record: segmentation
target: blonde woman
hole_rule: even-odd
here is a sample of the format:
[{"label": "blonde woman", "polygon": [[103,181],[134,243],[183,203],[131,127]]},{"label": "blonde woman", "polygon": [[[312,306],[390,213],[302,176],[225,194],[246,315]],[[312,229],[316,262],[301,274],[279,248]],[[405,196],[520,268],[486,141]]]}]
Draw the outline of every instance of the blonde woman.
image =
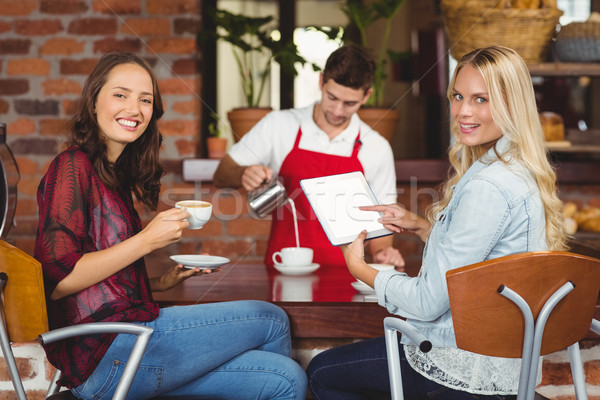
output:
[{"label": "blonde woman", "polygon": [[[555,174],[547,159],[532,83],[526,65],[515,51],[502,47],[490,47],[470,52],[459,61],[448,89],[452,118],[451,129],[455,142],[448,155],[453,169],[450,178],[443,184],[441,200],[432,206],[426,220],[396,205],[367,207],[363,209],[383,212],[382,224],[395,232],[412,231],[426,241],[421,270],[416,278],[394,271],[377,272],[363,261],[364,232],[343,251],[351,275],[374,287],[380,304],[393,313],[405,317],[431,340],[434,348],[425,355],[406,339],[400,339],[403,386],[406,398],[447,399],[492,399],[513,398],[517,391],[520,360],[482,356],[456,348],[445,278],[447,270],[515,253],[542,250],[566,250],[566,240],[561,223],[561,203],[556,194]],[[377,338],[325,351],[316,357],[308,367],[310,386],[317,399],[366,399],[388,394],[389,387],[384,338]]]}]

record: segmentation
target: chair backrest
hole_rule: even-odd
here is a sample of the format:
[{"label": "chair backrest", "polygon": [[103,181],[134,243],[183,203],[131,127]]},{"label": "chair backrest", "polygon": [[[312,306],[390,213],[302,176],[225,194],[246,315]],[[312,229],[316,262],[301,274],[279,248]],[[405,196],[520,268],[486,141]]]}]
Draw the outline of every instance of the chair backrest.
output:
[{"label": "chair backrest", "polygon": [[486,261],[449,271],[446,276],[457,345],[461,349],[490,356],[520,358],[523,350],[524,319],[520,309],[511,301],[498,293],[497,288],[503,284],[522,296],[531,308],[535,320],[542,306],[555,291],[570,280],[576,286],[553,310],[546,324],[542,341],[541,355],[561,350],[582,339],[588,334],[594,314],[600,288],[600,260],[567,252],[546,251],[517,254]]},{"label": "chair backrest", "polygon": [[42,271],[41,264],[30,255],[0,239],[0,272],[6,273],[8,277],[8,282],[4,291],[4,309],[10,341],[22,342],[34,339],[42,333],[48,331],[48,323]]}]

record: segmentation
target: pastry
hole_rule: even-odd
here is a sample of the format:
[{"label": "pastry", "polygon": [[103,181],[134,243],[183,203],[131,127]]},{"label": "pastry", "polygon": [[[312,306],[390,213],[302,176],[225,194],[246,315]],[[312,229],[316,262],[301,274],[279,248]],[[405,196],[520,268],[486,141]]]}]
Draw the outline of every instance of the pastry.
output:
[{"label": "pastry", "polygon": [[600,216],[596,216],[596,217],[589,218],[583,221],[582,223],[578,224],[579,228],[584,231],[595,232],[600,232]]},{"label": "pastry", "polygon": [[576,233],[578,228],[578,225],[576,221],[572,218],[565,218],[563,224],[564,230],[567,235],[572,235]]},{"label": "pastry", "polygon": [[575,203],[571,202],[565,202],[563,205],[563,216],[566,218],[573,218],[577,211],[577,206]]},{"label": "pastry", "polygon": [[565,130],[563,120],[561,116],[557,113],[545,111],[540,113],[540,119],[544,133],[546,141],[563,141],[565,137]]}]

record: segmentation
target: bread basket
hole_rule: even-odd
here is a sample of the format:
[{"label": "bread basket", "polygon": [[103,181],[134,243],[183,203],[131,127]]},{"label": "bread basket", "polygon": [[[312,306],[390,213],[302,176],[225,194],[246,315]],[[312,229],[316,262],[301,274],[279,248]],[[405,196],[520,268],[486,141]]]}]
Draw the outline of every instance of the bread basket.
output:
[{"label": "bread basket", "polygon": [[555,33],[562,11],[553,7],[548,7],[533,9],[499,8],[500,0],[442,0],[441,5],[450,53],[456,59],[475,49],[495,45],[505,46],[513,49],[529,64],[535,64],[545,62],[548,55],[552,39]]},{"label": "bread basket", "polygon": [[556,55],[560,61],[581,62],[596,62],[600,61],[600,21],[597,19],[591,19],[585,22],[574,22],[564,25],[558,33],[554,46]]}]

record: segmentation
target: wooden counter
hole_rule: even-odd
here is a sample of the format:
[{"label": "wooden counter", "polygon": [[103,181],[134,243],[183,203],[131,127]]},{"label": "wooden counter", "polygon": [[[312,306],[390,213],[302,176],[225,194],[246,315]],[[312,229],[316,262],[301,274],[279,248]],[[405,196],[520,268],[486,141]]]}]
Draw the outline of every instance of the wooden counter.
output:
[{"label": "wooden counter", "polygon": [[[220,272],[191,278],[172,290],[160,293],[154,293],[154,298],[161,306],[184,305],[237,300],[262,300],[274,303],[283,308],[290,318],[292,337],[296,339],[313,338],[367,338],[383,335],[383,318],[390,315],[385,309],[377,304],[375,297],[358,293],[351,285],[354,279],[345,268],[321,267],[311,275],[295,276],[282,275],[276,271],[268,272],[264,265],[232,262],[223,266]],[[158,263],[147,262],[150,276],[159,274],[167,265],[162,266]],[[419,266],[412,266],[414,271]]]},{"label": "wooden counter", "polygon": [[[276,304],[285,310],[290,320],[293,339],[321,338],[350,339],[369,338],[383,335],[383,319],[390,314],[382,307],[378,305],[374,296],[360,294],[351,285],[354,279],[345,268],[320,268],[312,274],[301,276],[287,276],[274,271],[269,273],[263,264],[231,263],[223,266],[220,272],[191,278],[172,290],[160,293],[154,293],[154,297],[161,307],[239,300],[262,300]],[[148,262],[150,276],[156,275],[169,266],[164,263]],[[581,243],[577,248],[583,254],[589,254],[593,249]],[[417,272],[419,265],[407,265],[407,272],[413,277]],[[600,320],[600,304],[596,309],[595,317]],[[590,333],[589,337],[597,337]]]}]

